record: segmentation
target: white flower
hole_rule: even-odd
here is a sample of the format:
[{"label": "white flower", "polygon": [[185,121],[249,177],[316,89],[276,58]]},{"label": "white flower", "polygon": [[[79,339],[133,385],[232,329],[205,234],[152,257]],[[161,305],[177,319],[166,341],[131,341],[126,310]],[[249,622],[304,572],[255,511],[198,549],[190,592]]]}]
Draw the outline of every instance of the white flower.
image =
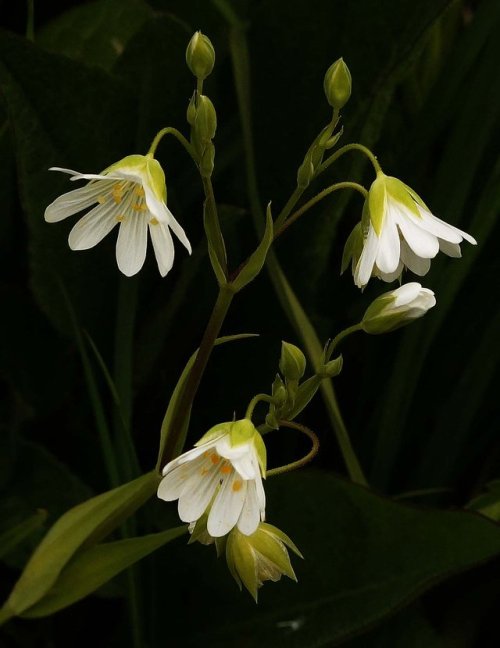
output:
[{"label": "white flower", "polygon": [[378,334],[388,332],[401,327],[425,315],[429,309],[435,306],[436,300],[433,291],[423,288],[418,282],[412,282],[403,285],[392,291],[387,292],[375,299],[365,312],[361,324],[364,331],[371,334]]},{"label": "white flower", "polygon": [[164,173],[158,161],[151,157],[131,154],[99,174],[83,174],[72,170],[55,167],[50,169],[72,174],[71,180],[90,180],[87,185],[62,195],[49,205],[45,212],[45,221],[57,222],[95,205],[89,212],[75,224],[69,235],[69,245],[72,250],[84,250],[96,246],[119,222],[120,226],[116,247],[116,256],[119,270],[128,277],[135,274],[142,268],[146,256],[148,227],[160,273],[164,277],[172,267],[174,259],[174,249],[170,228],[191,254],[191,247],[183,229],[176,220],[166,205],[166,187]]},{"label": "white flower", "polygon": [[197,521],[210,506],[207,523],[208,534],[214,538],[223,537],[236,525],[243,534],[250,535],[255,532],[260,522],[265,516],[265,496],[262,480],[266,467],[266,451],[262,438],[248,418],[237,421],[216,425],[198,441],[195,448],[181,455],[166,465],[163,471],[164,476],[158,488],[158,497],[167,501],[178,500],[178,512],[182,521],[190,523]]},{"label": "white flower", "polygon": [[440,250],[450,257],[461,257],[460,244],[463,239],[475,245],[475,238],[434,216],[422,200],[414,191],[399,180],[379,172],[369,191],[362,218],[362,249],[360,253],[358,241],[360,230],[353,231],[346,244],[343,263],[344,269],[352,258],[354,267],[354,283],[361,288],[367,284],[371,276],[377,276],[389,283],[398,278],[405,267],[419,276],[423,276],[430,270],[430,259],[434,258]]}]

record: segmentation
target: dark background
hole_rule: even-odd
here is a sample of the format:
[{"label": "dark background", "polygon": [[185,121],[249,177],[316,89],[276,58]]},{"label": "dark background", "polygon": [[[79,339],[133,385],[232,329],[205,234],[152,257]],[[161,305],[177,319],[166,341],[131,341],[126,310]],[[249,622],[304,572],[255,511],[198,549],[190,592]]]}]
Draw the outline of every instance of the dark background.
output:
[{"label": "dark background", "polygon": [[[254,132],[261,202],[280,209],[294,188],[296,170],[310,142],[331,116],[322,91],[323,74],[332,61],[343,55],[353,75],[353,96],[343,112],[344,142],[359,141],[373,148],[386,172],[414,187],[439,217],[473,234],[479,246],[462,245],[463,259],[437,258],[421,284],[436,291],[437,307],[409,328],[379,338],[358,334],[343,344],[344,369],[334,383],[346,424],[374,493],[350,484],[320,395],[299,419],[318,432],[323,448],[312,469],[269,481],[269,518],[294,538],[307,559],[296,568],[300,583],[266,584],[258,609],[246,594],[240,595],[212,549],[177,541],[145,561],[140,572],[143,646],[184,645],[233,645],[466,647],[496,645],[485,638],[499,590],[497,553],[500,549],[500,529],[476,514],[458,512],[499,476],[500,449],[497,400],[499,344],[497,221],[500,204],[500,88],[498,84],[500,6],[493,0],[479,2],[359,0],[264,1],[231,3],[247,29],[250,52]],[[196,28],[210,36],[217,52],[216,69],[204,86],[218,110],[217,161],[214,182],[232,267],[236,267],[256,244],[245,180],[245,158],[229,49],[227,23],[213,3],[200,0],[103,1],[35,3],[35,43],[26,40],[26,12],[21,4],[0,3],[0,117],[0,248],[0,377],[5,395],[0,408],[0,486],[6,493],[0,505],[0,529],[8,529],[40,508],[48,511],[47,522],[20,547],[3,558],[1,592],[6,595],[44,529],[73,504],[110,487],[76,332],[80,332],[106,420],[117,431],[113,400],[87,334],[116,376],[115,339],[126,323],[116,321],[117,298],[138,295],[133,337],[131,429],[141,472],[155,465],[160,424],[171,392],[186,361],[198,344],[217,292],[203,239],[201,185],[186,155],[173,140],[161,145],[158,156],[166,171],[169,207],[186,229],[195,251],[190,259],[177,245],[175,269],[161,280],[151,253],[137,279],[120,278],[114,257],[114,234],[89,252],[72,253],[66,245],[70,222],[50,226],[43,221],[45,205],[70,188],[66,178],[46,171],[54,165],[95,173],[129,153],[145,153],[154,134],[168,124],[187,132],[184,113],[194,84],[184,62],[185,45]],[[235,300],[223,333],[258,332],[261,337],[216,349],[195,403],[188,442],[193,442],[215,423],[242,414],[256,392],[268,391],[277,369],[282,338],[303,347],[301,334],[290,322],[265,272]],[[345,239],[362,212],[359,196],[334,194],[298,222],[275,246],[284,271],[323,342],[358,319],[372,299],[388,287],[374,280],[361,295],[348,272],[340,278],[340,260]],[[131,645],[124,582],[119,578],[92,597],[46,620],[13,622],[0,631],[5,646]],[[372,182],[372,169],[352,153],[308,190],[307,197],[338,178]],[[152,502],[137,516],[140,533],[177,525],[174,507]],[[307,451],[301,440],[270,435],[270,465],[279,465]],[[137,475],[138,467],[123,464],[122,481]],[[290,630],[289,620],[298,620],[299,630]],[[401,503],[388,500],[408,493]]]}]

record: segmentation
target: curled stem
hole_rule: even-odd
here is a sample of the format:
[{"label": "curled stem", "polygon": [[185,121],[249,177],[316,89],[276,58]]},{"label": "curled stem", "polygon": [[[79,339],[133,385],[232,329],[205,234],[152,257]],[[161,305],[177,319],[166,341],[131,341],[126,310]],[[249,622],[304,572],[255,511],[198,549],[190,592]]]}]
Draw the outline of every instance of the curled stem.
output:
[{"label": "curled stem", "polygon": [[362,330],[361,323],[358,323],[347,328],[343,330],[336,336],[331,341],[328,345],[325,355],[325,361],[329,361],[333,353],[336,348],[343,339],[349,335],[360,330]]},{"label": "curled stem", "polygon": [[270,396],[266,394],[260,393],[253,397],[250,402],[248,406],[246,411],[245,418],[251,419],[255,408],[258,403],[261,402],[273,403],[274,399]]},{"label": "curled stem", "polygon": [[154,157],[157,147],[165,135],[173,135],[180,143],[188,153],[197,166],[198,164],[198,160],[193,147],[180,131],[172,127],[167,127],[162,129],[158,132],[153,140],[147,155],[149,157]]},{"label": "curled stem", "polygon": [[330,194],[341,189],[353,189],[362,194],[365,199],[368,194],[367,190],[361,185],[355,182],[346,181],[333,184],[320,192],[291,215],[275,232],[274,239],[278,238],[288,227],[307,211],[312,207]]},{"label": "curled stem", "polygon": [[332,164],[346,153],[355,150],[361,151],[370,161],[374,169],[377,174],[382,171],[381,167],[375,155],[364,145],[357,143],[351,143],[340,148],[319,166],[317,173],[321,173],[325,170]]},{"label": "curled stem", "polygon": [[311,430],[305,426],[295,422],[282,420],[278,421],[279,426],[295,429],[309,437],[312,442],[312,447],[308,454],[296,461],[289,464],[272,469],[267,471],[266,476],[274,476],[300,468],[310,462],[317,454],[319,450],[319,440],[316,434]]}]

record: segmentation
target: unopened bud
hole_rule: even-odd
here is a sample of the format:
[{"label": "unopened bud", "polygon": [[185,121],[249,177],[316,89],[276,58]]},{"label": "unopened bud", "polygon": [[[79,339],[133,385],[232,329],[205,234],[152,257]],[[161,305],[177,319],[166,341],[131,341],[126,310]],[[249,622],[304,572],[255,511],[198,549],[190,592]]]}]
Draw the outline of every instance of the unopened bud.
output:
[{"label": "unopened bud", "polygon": [[349,69],[341,57],[331,65],[325,74],[324,83],[324,90],[328,102],[335,110],[341,110],[350,98],[352,85],[351,75]]},{"label": "unopened bud", "polygon": [[383,294],[370,305],[364,314],[361,326],[364,331],[371,334],[382,334],[399,328],[425,315],[436,303],[433,291],[422,287],[418,282],[412,282],[404,285],[397,289]]},{"label": "unopened bud", "polygon": [[213,139],[215,135],[217,126],[217,119],[214,105],[208,97],[204,95],[199,95],[197,101],[196,112],[194,122],[194,130],[195,128],[197,138],[202,142],[207,142]]},{"label": "unopened bud", "polygon": [[283,341],[281,351],[281,356],[279,364],[280,371],[287,380],[292,381],[299,381],[304,374],[306,366],[306,359],[302,351],[297,346]]},{"label": "unopened bud", "polygon": [[193,126],[195,121],[196,115],[196,106],[195,95],[194,93],[189,102],[186,114],[186,118],[189,125]]},{"label": "unopened bud", "polygon": [[192,37],[188,45],[186,52],[186,61],[189,68],[192,73],[197,79],[202,80],[206,79],[211,73],[213,69],[215,61],[215,52],[212,44],[209,38],[201,33],[201,31],[197,31]]}]

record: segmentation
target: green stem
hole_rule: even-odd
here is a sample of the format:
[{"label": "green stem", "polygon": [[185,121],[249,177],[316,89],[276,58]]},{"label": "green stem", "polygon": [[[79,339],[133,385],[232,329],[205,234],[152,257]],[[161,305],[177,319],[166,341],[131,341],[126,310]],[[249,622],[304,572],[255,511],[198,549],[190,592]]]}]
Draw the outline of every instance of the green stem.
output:
[{"label": "green stem", "polygon": [[299,201],[306,188],[297,186],[280,213],[276,219],[274,225],[275,231],[279,230],[286,220],[298,201]]},{"label": "green stem", "polygon": [[203,80],[198,78],[197,79],[197,85],[196,92],[197,98],[201,96],[203,93]]},{"label": "green stem", "polygon": [[34,33],[34,0],[27,0],[27,14],[26,37],[28,41],[34,42],[35,38]]},{"label": "green stem", "polygon": [[297,430],[309,437],[312,442],[312,447],[309,453],[300,459],[289,464],[266,471],[266,477],[274,476],[295,470],[302,467],[311,461],[317,454],[319,450],[319,439],[315,433],[304,425],[295,422],[279,420],[278,423],[281,427],[286,427]]},{"label": "green stem", "polygon": [[355,332],[362,330],[361,323],[358,323],[347,328],[342,331],[336,336],[333,339],[329,344],[326,351],[325,358],[326,363],[332,356],[334,351],[341,341],[346,337],[350,335]]},{"label": "green stem", "polygon": [[[247,181],[247,190],[253,218],[257,232],[261,235],[264,225],[264,218],[259,197],[252,132],[251,103],[249,84],[250,75],[248,46],[246,36],[241,24],[232,22],[229,32],[229,41],[243,134]],[[321,387],[327,412],[338,441],[350,478],[355,482],[366,485],[366,479],[352,447],[337,401],[331,380],[324,380]],[[271,280],[286,313],[290,310],[290,304],[282,289],[282,283],[279,277],[281,269],[272,248],[266,257],[266,265]],[[309,321],[308,322],[313,338],[311,346],[321,348],[315,332]],[[299,328],[299,333],[307,347],[307,340]],[[316,362],[315,354],[309,352],[310,359]],[[217,6],[224,4],[219,0]]]},{"label": "green stem", "polygon": [[207,233],[207,238],[209,238],[209,249],[211,243],[224,275],[227,281],[228,272],[227,265],[227,255],[223,235],[220,226],[217,207],[212,182],[210,177],[202,176],[202,181],[206,199],[206,210],[210,211],[210,218],[212,237]]},{"label": "green stem", "polygon": [[249,419],[251,420],[254,410],[256,406],[259,402],[266,402],[271,404],[275,401],[271,396],[262,393],[257,395],[253,397],[248,406],[246,411],[245,418]]},{"label": "green stem", "polygon": [[343,181],[332,185],[324,189],[311,199],[295,212],[279,227],[275,229],[274,239],[278,238],[286,229],[311,208],[330,194],[338,190],[345,189],[353,189],[359,192],[366,198],[368,194],[367,190],[361,185],[355,182]]},{"label": "green stem", "polygon": [[132,435],[133,380],[133,345],[138,285],[138,279],[120,276],[115,329],[114,361],[113,366],[113,380],[118,397],[119,403],[114,410],[114,426],[116,446],[120,453],[123,467],[123,479],[129,481],[138,475],[140,471]]},{"label": "green stem", "polygon": [[173,135],[181,144],[188,153],[197,166],[198,164],[198,159],[194,149],[188,140],[176,129],[172,127],[166,127],[159,131],[153,140],[146,157],[154,158],[156,150],[163,137],[167,135]]},{"label": "green stem", "polygon": [[[220,287],[218,296],[208,323],[201,341],[199,349],[172,418],[171,430],[181,430],[185,419],[192,405],[214,345],[233,298],[234,294],[229,285]],[[175,434],[170,434],[167,438],[162,456],[159,463],[161,468],[174,457],[177,438]]]},{"label": "green stem", "polygon": [[357,143],[351,143],[340,148],[323,162],[318,168],[317,173],[321,173],[347,152],[355,150],[360,151],[365,154],[372,164],[376,173],[381,173],[382,171],[381,167],[375,155],[364,145]]}]

